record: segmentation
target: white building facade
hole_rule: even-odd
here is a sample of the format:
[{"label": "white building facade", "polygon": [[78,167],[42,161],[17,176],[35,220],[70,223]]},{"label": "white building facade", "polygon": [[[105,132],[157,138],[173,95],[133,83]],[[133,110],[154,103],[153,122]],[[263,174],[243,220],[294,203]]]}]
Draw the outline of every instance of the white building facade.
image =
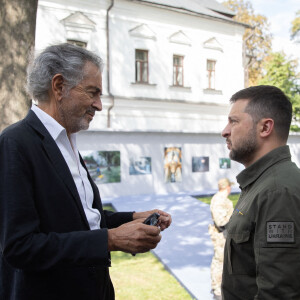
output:
[{"label": "white building facade", "polygon": [[78,145],[100,190],[102,197],[111,197],[134,194],[159,194],[185,192],[199,193],[217,188],[217,181],[222,177],[229,177],[232,181],[242,168],[239,164],[229,160],[225,142],[220,133],[227,122],[227,114],[229,110],[229,99],[233,93],[243,88],[244,78],[242,47],[242,37],[246,26],[232,20],[233,14],[216,1],[198,0],[163,0],[159,1],[113,0],[39,0],[36,31],[36,47],[38,51],[51,44],[69,41],[84,46],[100,55],[106,63],[103,73],[103,110],[97,113],[88,131],[78,133]]}]

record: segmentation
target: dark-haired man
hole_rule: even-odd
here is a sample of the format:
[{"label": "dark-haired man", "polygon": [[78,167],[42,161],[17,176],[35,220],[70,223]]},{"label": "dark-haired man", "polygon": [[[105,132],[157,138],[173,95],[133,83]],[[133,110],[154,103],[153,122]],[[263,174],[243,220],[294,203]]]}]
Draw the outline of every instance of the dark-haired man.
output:
[{"label": "dark-haired man", "polygon": [[222,133],[227,143],[231,159],[242,163],[246,168],[237,177],[242,193],[227,227],[228,233],[225,246],[222,288],[223,300],[249,300],[258,299],[265,300],[300,299],[300,287],[299,283],[300,263],[300,172],[297,166],[291,162],[291,156],[287,142],[292,115],[292,107],[290,102],[281,90],[273,86],[255,86],[240,91],[233,95],[231,99],[232,107],[228,117],[228,123]]}]

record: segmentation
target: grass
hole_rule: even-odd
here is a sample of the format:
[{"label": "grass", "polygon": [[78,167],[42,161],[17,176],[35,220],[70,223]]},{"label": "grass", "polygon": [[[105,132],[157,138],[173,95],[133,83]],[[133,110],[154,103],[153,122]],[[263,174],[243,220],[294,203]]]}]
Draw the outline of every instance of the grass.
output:
[{"label": "grass", "polygon": [[111,278],[115,288],[116,300],[123,300],[128,299],[132,300],[151,299],[159,300],[172,299],[176,299],[180,300],[191,299],[191,297],[183,287],[178,282],[164,267],[153,254],[149,252],[133,256],[129,254],[121,252],[112,252],[112,267],[110,270]]},{"label": "grass", "polygon": [[[111,252],[112,260],[112,266],[110,269],[111,278],[115,288],[116,300],[145,300],[149,299],[160,300],[170,299],[179,300],[189,300],[192,298],[188,293],[170,273],[166,270],[162,264],[151,252],[140,254],[133,256],[130,254],[118,251]],[[114,211],[114,209],[108,205],[103,207],[106,210]]]},{"label": "grass", "polygon": [[[233,202],[233,203],[234,208],[239,198],[240,194],[230,194],[228,198]],[[208,196],[210,197],[197,197],[197,199],[207,204],[210,204],[212,196]]]}]

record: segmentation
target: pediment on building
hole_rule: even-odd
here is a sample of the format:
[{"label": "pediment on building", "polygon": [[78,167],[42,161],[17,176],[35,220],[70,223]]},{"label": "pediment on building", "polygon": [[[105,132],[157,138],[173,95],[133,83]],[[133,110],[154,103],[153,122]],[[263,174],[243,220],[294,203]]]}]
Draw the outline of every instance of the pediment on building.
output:
[{"label": "pediment on building", "polygon": [[191,45],[191,41],[185,33],[180,30],[180,31],[177,32],[173,34],[169,37],[169,41],[173,43],[182,44],[190,46]]},{"label": "pediment on building", "polygon": [[96,24],[81,12],[77,12],[73,13],[61,21],[65,26],[66,27],[70,28],[71,27],[83,28],[92,30],[94,29]]},{"label": "pediment on building", "polygon": [[156,33],[150,29],[150,27],[146,24],[141,24],[129,30],[129,34],[134,37],[136,37],[150,39],[156,40]]},{"label": "pediment on building", "polygon": [[215,37],[209,39],[203,43],[204,48],[212,49],[217,50],[223,52],[223,48],[222,46]]}]

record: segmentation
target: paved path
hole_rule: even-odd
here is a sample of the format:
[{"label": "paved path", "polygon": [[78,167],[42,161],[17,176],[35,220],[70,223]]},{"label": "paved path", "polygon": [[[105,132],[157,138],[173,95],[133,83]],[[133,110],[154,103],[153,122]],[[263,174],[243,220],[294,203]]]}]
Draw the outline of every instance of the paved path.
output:
[{"label": "paved path", "polygon": [[128,211],[132,210],[141,211],[157,208],[169,212],[172,216],[173,222],[169,229],[162,232],[162,240],[153,252],[164,265],[178,280],[187,290],[193,298],[201,300],[210,300],[213,298],[210,292],[210,266],[213,254],[213,248],[210,237],[208,233],[208,224],[212,223],[209,205],[203,203],[189,195],[183,194],[177,194],[173,195],[149,195],[127,196],[109,199],[103,199],[104,204],[111,203],[117,211]]}]

